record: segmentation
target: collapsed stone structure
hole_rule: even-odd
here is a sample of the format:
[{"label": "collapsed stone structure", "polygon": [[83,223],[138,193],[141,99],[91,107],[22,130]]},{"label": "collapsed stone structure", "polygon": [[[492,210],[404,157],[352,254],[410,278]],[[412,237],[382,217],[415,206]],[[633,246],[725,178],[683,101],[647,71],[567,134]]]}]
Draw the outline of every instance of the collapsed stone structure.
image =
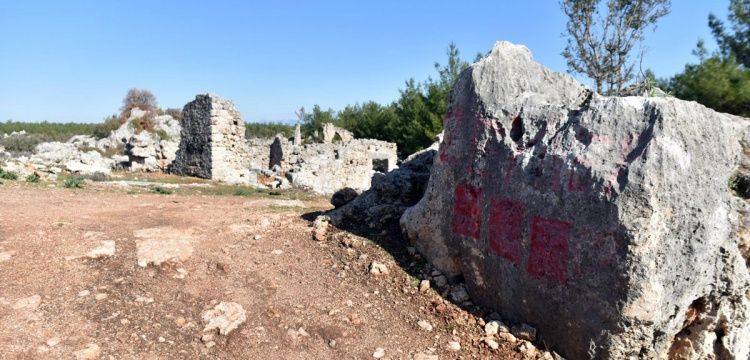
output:
[{"label": "collapsed stone structure", "polygon": [[249,170],[250,162],[249,151],[245,138],[245,124],[232,102],[211,94],[201,94],[184,106],[181,140],[175,159],[169,168],[170,172],[180,175],[219,180],[229,183],[247,184],[256,182]]},{"label": "collapsed stone structure", "polygon": [[[336,140],[339,140],[344,143],[351,141],[354,137],[352,133],[348,130],[337,127],[330,123],[325,123],[322,130],[323,136],[323,143],[328,144],[332,143]],[[338,135],[338,139],[336,138]]]},{"label": "collapsed stone structure", "polygon": [[[397,167],[397,149],[395,144],[373,139],[349,139],[345,141],[333,143],[314,143],[297,146],[284,137],[278,136],[270,143],[270,155],[254,163],[261,163],[267,159],[268,168],[279,174],[283,174],[290,184],[297,187],[309,189],[321,194],[330,194],[347,187],[360,191],[369,190],[373,175],[390,171]],[[251,150],[252,154],[263,151]]]},{"label": "collapsed stone structure", "polygon": [[[398,169],[383,174],[379,173],[372,177],[372,183],[370,188],[349,202],[348,188],[336,193],[332,199],[332,204],[338,207],[324,216],[336,227],[352,231],[368,233],[399,233],[399,220],[406,209],[414,205],[422,198],[429,179],[431,169],[438,147],[438,141],[431,146],[410,156],[402,162]],[[336,200],[341,197],[347,200]]]},{"label": "collapsed stone structure", "polygon": [[742,163],[749,164],[741,143],[750,144],[747,119],[721,114],[697,104],[672,98],[606,97],[595,94],[568,76],[551,71],[534,62],[527,48],[500,41],[488,56],[463,72],[453,90],[446,118],[445,131],[424,197],[401,216],[401,227],[415,246],[440,270],[454,276],[463,275],[474,301],[496,310],[510,322],[527,322],[538,329],[543,342],[571,359],[679,358],[696,359],[748,359],[750,355],[750,279],[747,256],[741,250],[747,204],[729,191],[726,180]]}]

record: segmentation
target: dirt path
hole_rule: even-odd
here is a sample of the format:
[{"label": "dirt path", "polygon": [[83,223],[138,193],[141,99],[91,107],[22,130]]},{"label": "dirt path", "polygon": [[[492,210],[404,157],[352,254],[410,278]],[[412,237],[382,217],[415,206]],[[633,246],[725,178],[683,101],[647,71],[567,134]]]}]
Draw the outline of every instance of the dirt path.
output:
[{"label": "dirt path", "polygon": [[[89,187],[77,190],[8,183],[0,186],[0,353],[3,358],[66,358],[159,359],[185,358],[258,359],[372,359],[377,348],[384,349],[384,358],[400,359],[471,358],[524,358],[516,350],[518,343],[500,342],[499,350],[491,350],[480,340],[482,320],[458,308],[431,289],[419,292],[417,279],[408,275],[392,255],[371,241],[341,232],[324,242],[312,241],[310,224],[302,215],[329,207],[325,199],[310,200],[281,202],[270,197],[137,194]],[[205,336],[201,314],[221,302],[236,302],[246,310],[246,321],[227,336],[216,333]],[[183,259],[145,267],[138,265],[138,244],[173,244]],[[85,255],[108,241],[115,241],[115,255],[92,259]],[[389,274],[373,275],[367,270],[373,260],[386,264]],[[463,349],[454,352],[447,347],[450,341],[458,341]],[[423,266],[417,254],[411,266]]]}]

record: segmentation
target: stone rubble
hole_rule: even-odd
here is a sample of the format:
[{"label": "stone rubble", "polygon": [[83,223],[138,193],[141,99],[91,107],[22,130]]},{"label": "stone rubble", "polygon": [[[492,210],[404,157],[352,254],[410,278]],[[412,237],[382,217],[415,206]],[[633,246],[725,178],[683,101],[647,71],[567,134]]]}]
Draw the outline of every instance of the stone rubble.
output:
[{"label": "stone rubble", "polygon": [[203,331],[208,332],[218,328],[220,335],[228,335],[246,321],[246,312],[240,304],[232,302],[221,302],[213,308],[205,311],[200,315],[205,325]]}]

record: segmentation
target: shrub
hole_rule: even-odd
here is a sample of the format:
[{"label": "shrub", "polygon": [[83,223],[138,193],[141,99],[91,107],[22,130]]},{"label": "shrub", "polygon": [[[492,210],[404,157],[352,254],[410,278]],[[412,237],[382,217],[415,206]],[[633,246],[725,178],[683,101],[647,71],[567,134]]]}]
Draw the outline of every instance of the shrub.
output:
[{"label": "shrub", "polygon": [[171,116],[175,119],[179,121],[181,123],[183,119],[183,114],[181,109],[175,108],[168,108],[163,112],[166,114]]},{"label": "shrub", "polygon": [[158,136],[159,140],[166,140],[168,141],[172,139],[164,129],[160,129],[156,131],[156,135]]},{"label": "shrub", "polygon": [[249,196],[253,194],[253,193],[254,192],[249,189],[241,188],[239,188],[235,190],[234,195],[237,196]]},{"label": "shrub", "polygon": [[4,147],[8,152],[17,154],[32,153],[38,144],[49,140],[45,136],[38,134],[25,134],[23,135],[15,135],[4,138],[0,138],[0,146]]},{"label": "shrub", "polygon": [[160,186],[156,186],[152,188],[152,190],[153,192],[158,194],[169,195],[174,193],[175,192],[171,189],[165,188]]},{"label": "shrub", "polygon": [[76,175],[77,176],[73,176],[67,177],[64,181],[64,187],[67,188],[83,188],[83,185],[85,181],[84,177]]},{"label": "shrub", "polygon": [[268,123],[246,123],[246,128],[245,137],[249,139],[252,138],[268,138],[273,137],[279,133],[288,138],[294,135],[294,126],[288,124],[267,122]]},{"label": "shrub", "polygon": [[40,177],[36,174],[31,174],[26,177],[26,182],[29,183],[37,183],[40,181]]},{"label": "shrub", "polygon": [[131,110],[136,107],[149,113],[153,113],[157,111],[158,108],[156,98],[149,90],[132,88],[127,93],[123,100],[123,104],[120,110],[120,123],[124,123],[130,116]]},{"label": "shrub", "polygon": [[105,118],[103,122],[99,124],[96,124],[92,132],[92,136],[98,139],[100,139],[108,137],[112,131],[117,130],[121,124],[119,119],[117,115],[112,115],[106,118]]},{"label": "shrub", "polygon": [[0,169],[0,179],[11,180],[17,180],[18,176],[17,173],[11,171],[7,171],[2,169]]}]

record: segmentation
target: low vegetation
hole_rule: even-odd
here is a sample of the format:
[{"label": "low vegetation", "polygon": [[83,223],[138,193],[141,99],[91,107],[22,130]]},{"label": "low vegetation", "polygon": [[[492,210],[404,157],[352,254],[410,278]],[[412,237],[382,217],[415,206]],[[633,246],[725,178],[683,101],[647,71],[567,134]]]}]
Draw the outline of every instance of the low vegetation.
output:
[{"label": "low vegetation", "polygon": [[34,184],[39,182],[40,181],[40,177],[36,174],[30,174],[25,179],[27,183],[32,183]]},{"label": "low vegetation", "polygon": [[85,182],[85,178],[82,176],[76,175],[75,175],[67,177],[64,181],[63,184],[65,188],[83,188]]},{"label": "low vegetation", "polygon": [[17,173],[16,173],[12,171],[8,171],[1,169],[0,170],[0,179],[9,180],[17,180],[18,176]]},{"label": "low vegetation", "polygon": [[282,134],[284,137],[291,138],[294,134],[294,126],[288,124],[268,122],[260,122],[258,123],[246,123],[246,133],[245,131],[246,138],[267,138],[272,137],[278,134]]}]

